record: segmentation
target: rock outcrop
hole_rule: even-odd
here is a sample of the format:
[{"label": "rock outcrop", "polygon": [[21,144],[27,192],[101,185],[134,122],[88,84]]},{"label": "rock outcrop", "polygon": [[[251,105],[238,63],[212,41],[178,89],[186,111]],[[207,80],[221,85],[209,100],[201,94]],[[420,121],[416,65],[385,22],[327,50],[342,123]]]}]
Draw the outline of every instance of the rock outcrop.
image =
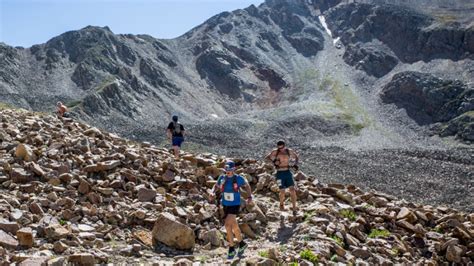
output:
[{"label": "rock outcrop", "polygon": [[[462,25],[453,21],[443,21],[443,17],[437,18],[410,8],[386,4],[377,5],[358,3],[336,6],[327,12],[328,23],[335,36],[340,37],[342,42],[350,48],[345,51],[344,58],[347,63],[361,68],[367,73],[376,77],[380,77],[388,73],[395,67],[398,60],[405,63],[413,63],[419,61],[430,61],[436,59],[450,59],[455,61],[467,58],[473,59],[474,49],[474,28],[470,24]],[[374,45],[374,40],[383,44]],[[377,65],[381,65],[381,69],[376,68]]]},{"label": "rock outcrop", "polygon": [[429,74],[416,72],[403,72],[395,75],[389,83],[382,89],[381,99],[386,103],[394,103],[399,107],[405,109],[408,115],[418,123],[424,125],[438,123],[434,128],[438,133],[444,136],[453,135],[467,141],[472,141],[474,134],[472,126],[472,113],[474,110],[474,88],[470,88],[459,80],[447,80],[439,78]]}]

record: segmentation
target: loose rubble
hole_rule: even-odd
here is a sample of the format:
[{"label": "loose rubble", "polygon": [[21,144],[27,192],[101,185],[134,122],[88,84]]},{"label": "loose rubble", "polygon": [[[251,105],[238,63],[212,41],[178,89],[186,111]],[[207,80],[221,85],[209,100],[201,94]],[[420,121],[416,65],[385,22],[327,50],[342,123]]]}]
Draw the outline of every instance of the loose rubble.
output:
[{"label": "loose rubble", "polygon": [[[224,239],[225,231],[219,219],[217,206],[208,202],[208,195],[227,158],[210,154],[183,154],[182,159],[175,161],[170,151],[145,143],[136,143],[71,120],[62,121],[51,116],[21,111],[1,110],[0,127],[0,264],[42,262],[52,265],[71,263],[90,265],[98,263],[174,263],[178,265],[189,265],[193,263],[224,263],[226,248]],[[418,205],[373,191],[367,192],[355,186],[338,184],[322,184],[314,177],[301,172],[296,175],[300,208],[298,215],[278,211],[278,187],[272,176],[272,166],[256,160],[231,158],[239,165],[238,172],[247,178],[255,191],[254,204],[246,206],[244,201],[238,220],[250,246],[243,261],[250,265],[276,265],[297,262],[301,265],[366,262],[370,264],[422,263],[429,265],[451,262],[465,264],[472,263],[474,256],[474,213],[465,213],[450,208]]]}]

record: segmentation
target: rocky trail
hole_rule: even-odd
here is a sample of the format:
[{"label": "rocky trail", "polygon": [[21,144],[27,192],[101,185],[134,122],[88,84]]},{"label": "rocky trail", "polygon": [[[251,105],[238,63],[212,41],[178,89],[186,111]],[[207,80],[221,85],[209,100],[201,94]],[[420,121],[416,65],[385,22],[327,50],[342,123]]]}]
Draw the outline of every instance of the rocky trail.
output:
[{"label": "rocky trail", "polygon": [[350,185],[336,184],[325,184],[301,172],[296,174],[300,211],[296,216],[278,211],[277,186],[272,176],[272,166],[256,160],[232,158],[238,165],[238,171],[253,185],[254,203],[249,205],[242,203],[239,224],[249,242],[249,247],[243,260],[230,262],[224,261],[226,250],[223,227],[217,218],[217,207],[206,199],[227,157],[210,154],[196,154],[184,153],[181,160],[174,161],[169,151],[147,143],[137,143],[71,120],[62,121],[49,115],[15,110],[0,110],[0,256],[2,266],[14,263],[21,265],[62,265],[69,262],[87,266],[97,263],[135,263],[181,265],[203,264],[294,265],[330,264],[340,262],[391,265],[398,263],[423,263],[429,265],[450,262],[465,264],[472,263],[474,256],[474,215],[447,207],[413,204],[386,194]]}]

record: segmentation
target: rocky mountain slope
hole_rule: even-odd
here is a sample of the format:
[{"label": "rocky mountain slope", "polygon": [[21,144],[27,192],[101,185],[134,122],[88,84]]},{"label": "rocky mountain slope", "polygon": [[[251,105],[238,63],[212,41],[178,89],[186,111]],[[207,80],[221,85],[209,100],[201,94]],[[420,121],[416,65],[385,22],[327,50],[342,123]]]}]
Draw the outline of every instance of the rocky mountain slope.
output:
[{"label": "rocky mountain slope", "polygon": [[[134,142],[71,120],[62,121],[50,115],[23,111],[1,110],[0,133],[0,261],[0,265],[39,263],[50,265],[62,265],[66,263],[89,265],[96,263],[169,263],[177,265],[191,265],[195,263],[223,264],[226,250],[222,235],[224,228],[217,218],[217,207],[207,201],[207,196],[227,157],[208,154],[183,153],[181,161],[174,161],[169,151],[147,143]],[[471,264],[474,258],[474,214],[445,207],[414,204],[380,192],[370,191],[351,185],[321,183],[316,177],[300,172],[296,175],[301,212],[295,216],[278,211],[278,188],[271,175],[272,166],[256,160],[234,158],[238,166],[238,172],[245,176],[254,189],[254,203],[247,205],[244,200],[238,223],[248,239],[250,247],[241,262],[250,265],[276,265],[296,263],[301,265],[347,263],[362,263],[392,265],[398,263],[420,263],[432,265],[448,262]]]},{"label": "rocky mountain slope", "polygon": [[[116,35],[108,28],[90,27],[65,33],[43,44],[26,49],[2,45],[1,100],[18,106],[35,110],[48,110],[59,99],[76,108],[82,119],[131,136],[143,136],[143,127],[156,132],[152,125],[164,125],[171,113],[181,114],[185,120],[203,122],[202,118],[225,117],[254,110],[266,111],[279,107],[291,112],[290,106],[308,99],[316,107],[305,104],[300,107],[317,109],[313,113],[309,112],[310,120],[322,120],[326,123],[340,125],[336,132],[346,134],[370,126],[362,111],[372,112],[361,103],[361,110],[343,110],[350,104],[342,96],[357,98],[359,90],[377,86],[370,77],[390,77],[402,71],[402,65],[423,62],[428,66],[415,68],[418,72],[440,73],[433,68],[448,59],[455,65],[471,67],[461,72],[444,68],[442,79],[455,76],[468,93],[453,108],[462,108],[464,112],[453,113],[448,122],[462,115],[472,118],[468,111],[472,110],[472,62],[474,49],[474,35],[471,21],[465,21],[466,15],[461,11],[446,15],[425,14],[406,7],[382,4],[347,3],[343,1],[298,1],[269,0],[258,7],[252,6],[245,9],[219,14],[180,37],[172,40],[161,40],[144,35]],[[330,37],[338,38],[336,42],[343,51],[343,59],[346,64],[364,72],[354,76],[329,66],[330,62],[338,62],[339,52],[332,47]],[[467,141],[472,140],[472,127],[468,121],[460,131],[455,127],[441,135],[455,135]],[[328,37],[327,26],[335,33]],[[446,97],[445,101],[451,100],[447,94],[433,97]],[[336,89],[344,84],[349,88]],[[314,121],[306,121],[309,125],[314,126]],[[461,1],[460,5],[473,8]],[[335,117],[329,117],[324,113],[330,113]],[[420,85],[413,90],[422,90]]]},{"label": "rocky mountain slope", "polygon": [[0,101],[15,106],[38,111],[52,111],[57,100],[65,101],[74,110],[75,118],[134,140],[148,141],[158,145],[165,145],[164,128],[172,114],[178,114],[189,132],[185,149],[237,156],[260,158],[281,137],[300,151],[308,172],[327,182],[345,182],[374,188],[414,201],[435,204],[446,203],[457,208],[472,210],[472,201],[466,200],[473,191],[473,124],[474,34],[471,3],[459,0],[446,8],[446,1],[435,1],[428,6],[425,0],[409,4],[402,0],[391,6],[388,1],[292,0],[268,0],[261,5],[219,14],[176,39],[162,40],[146,35],[115,35],[110,29],[90,26],[80,30],[67,32],[45,43],[28,48],[0,45]]}]

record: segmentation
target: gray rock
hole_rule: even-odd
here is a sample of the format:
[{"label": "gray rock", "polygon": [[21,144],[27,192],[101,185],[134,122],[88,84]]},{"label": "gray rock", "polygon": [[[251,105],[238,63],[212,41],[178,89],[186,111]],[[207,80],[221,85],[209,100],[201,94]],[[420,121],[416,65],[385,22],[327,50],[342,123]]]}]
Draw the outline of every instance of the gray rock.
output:
[{"label": "gray rock", "polygon": [[369,258],[370,256],[371,258],[371,253],[366,249],[361,248],[357,248],[353,250],[352,251],[351,253],[355,256],[359,258],[364,259],[364,260]]},{"label": "gray rock", "polygon": [[69,256],[68,258],[68,262],[71,263],[76,263],[82,265],[95,265],[96,263],[95,258],[92,254],[86,253],[77,253],[79,254],[74,254]]},{"label": "gray rock", "polygon": [[8,249],[15,249],[17,248],[19,244],[17,240],[4,231],[2,230],[0,230],[0,246],[5,248]]},{"label": "gray rock", "polygon": [[143,187],[138,190],[137,195],[138,200],[142,202],[146,202],[153,201],[157,194],[156,190],[152,189],[148,189]]},{"label": "gray rock", "polygon": [[193,248],[195,244],[195,236],[194,232],[190,227],[179,222],[177,220],[172,214],[168,213],[161,213],[158,217],[153,228],[152,234],[154,242],[158,241],[175,248],[184,250],[188,250]]},{"label": "gray rock", "polygon": [[16,233],[20,228],[20,227],[17,222],[11,222],[4,219],[0,219],[0,230],[4,230],[3,231],[13,234],[14,236]]}]

